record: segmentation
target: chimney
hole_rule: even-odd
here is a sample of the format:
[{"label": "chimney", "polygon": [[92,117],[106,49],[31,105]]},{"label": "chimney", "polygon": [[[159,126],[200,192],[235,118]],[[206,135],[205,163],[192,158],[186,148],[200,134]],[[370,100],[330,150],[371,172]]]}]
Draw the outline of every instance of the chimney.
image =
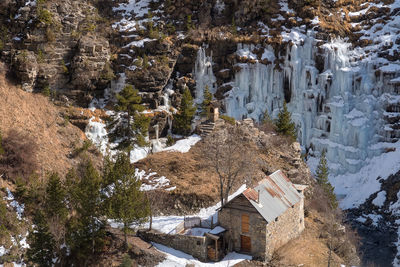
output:
[{"label": "chimney", "polygon": [[258,192],[257,197],[257,204],[259,204],[260,193],[260,189],[259,191],[258,189],[257,194]]}]

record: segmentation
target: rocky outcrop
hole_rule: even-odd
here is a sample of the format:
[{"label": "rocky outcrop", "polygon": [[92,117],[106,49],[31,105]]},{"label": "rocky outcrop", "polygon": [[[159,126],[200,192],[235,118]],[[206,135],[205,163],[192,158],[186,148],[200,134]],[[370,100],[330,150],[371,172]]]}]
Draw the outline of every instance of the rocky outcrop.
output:
[{"label": "rocky outcrop", "polygon": [[76,1],[72,0],[62,1],[48,0],[50,1],[41,1],[35,4],[30,1],[2,1],[1,6],[14,14],[10,20],[3,22],[8,27],[7,34],[10,38],[4,45],[2,53],[2,60],[11,63],[11,70],[20,81],[25,89],[30,91],[35,90],[40,91],[47,87],[62,94],[67,95],[70,99],[75,100],[90,93],[95,89],[103,90],[113,76],[113,72],[108,69],[104,70],[109,61],[110,53],[110,47],[106,38],[110,23],[101,18],[95,6],[89,1]]},{"label": "rocky outcrop", "polygon": [[39,67],[37,63],[36,56],[32,51],[23,50],[21,51],[15,51],[12,57],[12,67],[16,76],[22,84],[22,87],[25,91],[32,92],[34,87],[37,75],[38,75]]},{"label": "rocky outcrop", "polygon": [[[71,66],[72,78],[72,85],[76,87],[85,86],[85,90],[92,90],[96,88],[96,83],[99,79],[108,80],[112,77],[107,76],[107,70],[105,70],[109,60],[110,54],[110,49],[108,41],[104,37],[96,36],[91,34],[82,37],[78,42],[78,46],[77,51],[72,61]],[[106,75],[101,75],[104,73]]]}]

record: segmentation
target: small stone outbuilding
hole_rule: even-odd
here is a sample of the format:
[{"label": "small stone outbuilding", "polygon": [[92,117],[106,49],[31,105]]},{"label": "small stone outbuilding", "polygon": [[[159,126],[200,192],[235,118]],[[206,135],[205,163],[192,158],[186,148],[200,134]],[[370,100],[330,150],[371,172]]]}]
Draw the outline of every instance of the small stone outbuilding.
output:
[{"label": "small stone outbuilding", "polygon": [[263,179],[254,189],[248,189],[225,204],[219,211],[218,216],[220,225],[227,230],[225,233],[224,238],[229,250],[250,254],[256,259],[270,260],[275,250],[282,246],[294,238],[298,237],[304,229],[304,200],[303,191],[306,186],[292,184],[282,171],[279,170]]}]

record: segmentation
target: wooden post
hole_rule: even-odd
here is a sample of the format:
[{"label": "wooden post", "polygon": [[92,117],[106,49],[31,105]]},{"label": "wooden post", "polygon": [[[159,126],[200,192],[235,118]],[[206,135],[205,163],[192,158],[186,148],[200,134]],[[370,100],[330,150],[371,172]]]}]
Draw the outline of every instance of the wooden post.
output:
[{"label": "wooden post", "polygon": [[218,240],[215,240],[215,250],[216,252],[215,257],[215,261],[218,261]]}]

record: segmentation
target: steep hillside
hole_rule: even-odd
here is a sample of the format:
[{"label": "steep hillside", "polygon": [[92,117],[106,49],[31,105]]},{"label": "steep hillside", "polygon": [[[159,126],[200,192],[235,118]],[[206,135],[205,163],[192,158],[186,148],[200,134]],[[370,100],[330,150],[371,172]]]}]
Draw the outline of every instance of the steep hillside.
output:
[{"label": "steep hillside", "polygon": [[[138,90],[143,118],[151,121],[145,131],[149,138],[145,138],[144,147],[129,146],[131,159],[148,195],[162,199],[156,209],[158,215],[173,215],[191,214],[218,201],[216,174],[207,166],[204,149],[208,140],[204,137],[187,153],[165,151],[174,139],[189,140],[176,134],[176,116],[185,112],[180,110],[184,93],[189,89],[198,108],[190,126],[193,131],[205,120],[200,108],[209,91],[213,108],[218,107],[221,114],[234,118],[246,127],[255,140],[253,150],[259,161],[254,178],[282,168],[293,181],[311,185],[310,191],[316,188],[306,163],[314,174],[321,152],[326,151],[330,173],[329,178],[340,201],[340,207],[347,212],[346,218],[361,235],[363,255],[362,264],[399,265],[398,222],[398,175],[400,160],[400,0],[201,0],[197,1],[179,0],[8,0],[0,2],[0,58],[4,65],[0,65],[0,129],[4,141],[20,153],[18,169],[12,157],[0,167],[10,180],[36,172],[42,177],[49,170],[63,174],[78,162],[77,152],[89,148],[84,132],[103,155],[114,154],[120,138],[111,143],[112,119],[116,117],[119,125],[127,114],[117,104],[117,95],[128,83]],[[296,126],[297,139],[300,145],[289,145],[272,131],[265,133],[248,124],[250,118],[256,124],[267,119],[276,119],[285,102]],[[297,241],[283,250],[295,254],[303,244],[311,244],[310,255],[322,251],[326,254],[326,220],[319,224],[321,207],[307,219],[311,230],[304,235],[318,241],[316,246],[309,240]],[[314,263],[311,259],[293,256],[291,261],[286,257],[282,262],[286,264],[321,264],[323,256]],[[92,146],[90,154],[100,168],[102,155]],[[307,205],[313,206],[321,193],[316,189],[316,194],[310,193]],[[252,179],[235,183],[235,190],[246,182],[251,185]],[[383,251],[381,257],[374,257],[374,249]],[[5,79],[6,68],[14,83]],[[382,231],[385,241],[381,241],[376,231]],[[51,95],[51,101],[40,93]]]},{"label": "steep hillside", "polygon": [[22,138],[26,137],[34,143],[35,148],[32,152],[32,156],[37,163],[37,167],[35,171],[41,176],[50,171],[56,171],[64,174],[70,168],[76,164],[77,160],[71,157],[73,150],[81,144],[86,138],[83,132],[78,128],[70,123],[67,118],[63,116],[62,109],[50,102],[48,97],[38,94],[33,94],[25,92],[18,86],[7,80],[6,75],[7,68],[2,64],[0,70],[0,97],[2,100],[0,107],[0,129],[5,140],[11,136],[8,135],[16,132],[20,134]]}]

